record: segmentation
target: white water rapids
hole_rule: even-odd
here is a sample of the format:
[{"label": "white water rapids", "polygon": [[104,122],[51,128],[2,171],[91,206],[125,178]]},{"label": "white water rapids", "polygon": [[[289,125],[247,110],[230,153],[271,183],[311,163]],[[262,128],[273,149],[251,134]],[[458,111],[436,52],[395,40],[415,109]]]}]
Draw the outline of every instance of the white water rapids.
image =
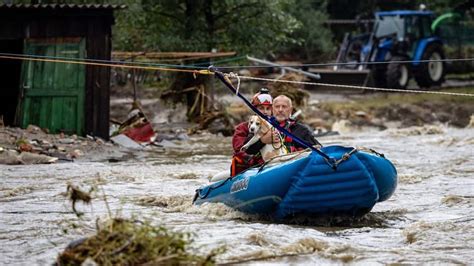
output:
[{"label": "white water rapids", "polygon": [[113,213],[144,219],[181,231],[192,232],[194,241],[191,246],[195,252],[203,253],[220,246],[227,246],[227,251],[217,257],[220,263],[244,262],[252,264],[351,264],[389,264],[393,263],[412,264],[472,264],[474,257],[474,129],[460,129],[427,126],[420,128],[394,129],[319,138],[324,145],[365,146],[382,153],[396,165],[399,176],[398,189],[388,201],[378,203],[370,213],[360,219],[351,221],[296,221],[284,224],[266,221],[234,211],[220,204],[197,206],[191,204],[195,189],[208,183],[208,177],[230,166],[230,138],[205,135],[178,142],[173,149],[135,152],[124,162],[80,162],[45,165],[12,166],[0,165],[0,265],[51,264],[70,241],[94,233],[95,218],[106,216],[107,210],[103,200],[95,198],[90,206],[78,203],[76,208],[86,213],[80,220],[71,212],[71,204],[65,199],[66,183],[71,182],[87,190],[91,185],[99,183],[100,191],[96,195],[101,196],[104,190]]}]

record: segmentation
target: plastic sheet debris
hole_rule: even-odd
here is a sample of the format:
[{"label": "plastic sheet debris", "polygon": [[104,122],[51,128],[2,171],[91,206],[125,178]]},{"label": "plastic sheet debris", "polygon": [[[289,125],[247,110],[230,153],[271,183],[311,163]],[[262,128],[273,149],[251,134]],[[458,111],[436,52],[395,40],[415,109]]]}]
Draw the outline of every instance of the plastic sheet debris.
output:
[{"label": "plastic sheet debris", "polygon": [[142,149],[144,146],[141,145],[132,139],[127,136],[123,134],[121,134],[111,137],[111,141],[112,141],[117,144],[124,147],[134,149]]},{"label": "plastic sheet debris", "polygon": [[120,145],[125,147],[132,148],[141,148],[144,146],[141,144],[149,144],[153,142],[156,138],[156,134],[151,124],[141,109],[139,103],[135,100],[132,105],[132,108],[128,114],[127,118],[117,129],[117,125],[113,125],[111,130],[116,129],[111,135],[111,140]]}]

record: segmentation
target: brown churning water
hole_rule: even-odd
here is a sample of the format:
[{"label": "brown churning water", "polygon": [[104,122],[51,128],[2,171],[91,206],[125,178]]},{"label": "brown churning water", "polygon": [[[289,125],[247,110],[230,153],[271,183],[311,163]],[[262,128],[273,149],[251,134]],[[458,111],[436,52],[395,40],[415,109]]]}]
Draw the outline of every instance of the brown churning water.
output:
[{"label": "brown churning water", "polygon": [[260,217],[245,215],[220,204],[205,204],[198,207],[191,204],[194,190],[208,182],[208,177],[229,167],[230,159],[230,139],[205,135],[178,143],[171,149],[152,152],[134,152],[133,160],[117,163],[87,162],[26,166],[0,166],[1,179],[0,188],[0,264],[51,264],[57,255],[71,241],[93,232],[95,218],[107,216],[107,208],[101,200],[93,200],[91,206],[77,204],[76,208],[86,214],[80,220],[74,215],[65,197],[66,186],[69,181],[86,188],[98,182],[105,191],[113,213],[149,219],[154,223],[193,233],[195,241],[192,246],[203,253],[219,246],[226,245],[228,250],[217,258],[219,262],[241,262],[260,264],[266,262],[286,264],[369,263],[446,264],[471,264],[474,259],[474,146],[474,129],[458,129],[438,127],[421,127],[408,129],[358,133],[321,138],[324,145],[336,144],[370,147],[382,153],[395,163],[400,176],[396,193],[387,201],[377,204],[371,213],[355,221],[335,217],[298,218],[284,224],[271,222]]}]

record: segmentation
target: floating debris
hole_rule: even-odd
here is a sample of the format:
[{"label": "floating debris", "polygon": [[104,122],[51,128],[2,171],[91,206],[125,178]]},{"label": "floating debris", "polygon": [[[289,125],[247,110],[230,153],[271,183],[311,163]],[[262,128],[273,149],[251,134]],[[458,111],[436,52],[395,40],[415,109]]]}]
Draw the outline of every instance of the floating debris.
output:
[{"label": "floating debris", "polygon": [[[299,84],[287,83],[276,83],[272,84],[269,84],[272,96],[275,97],[282,94],[287,96],[292,100],[294,108],[302,108],[306,106],[309,98],[309,93],[303,90],[303,86]],[[288,73],[281,77],[282,80],[297,81],[304,81],[305,77],[306,76],[294,73]]]},{"label": "floating debris", "polygon": [[132,108],[129,112],[126,120],[120,124],[116,131],[111,133],[111,138],[115,143],[128,148],[139,149],[144,147],[140,144],[148,144],[154,141],[157,136],[151,124],[144,113],[142,109],[141,104],[137,101],[132,102]]},{"label": "floating debris", "polygon": [[[205,256],[190,254],[188,247],[192,242],[191,233],[174,232],[162,226],[154,226],[148,221],[143,222],[138,220],[125,219],[117,217],[112,217],[105,194],[103,198],[109,211],[109,217],[103,224],[96,220],[97,232],[95,235],[79,239],[71,242],[61,254],[57,257],[55,265],[190,265],[214,265],[216,256],[224,252],[226,248],[220,247],[212,250]],[[89,192],[84,192],[74,185],[68,183],[67,190],[69,198],[72,202],[72,209],[79,216],[78,212],[75,209],[75,204],[78,200],[88,204],[92,201],[91,193],[96,189],[92,187]]]},{"label": "floating debris", "polygon": [[123,134],[119,134],[112,137],[111,138],[112,141],[117,144],[124,147],[132,149],[143,149],[144,147],[132,139],[127,136]]},{"label": "floating debris", "polygon": [[76,186],[68,183],[67,188],[67,194],[69,199],[72,203],[72,209],[74,212],[78,217],[83,215],[83,213],[77,211],[75,207],[76,202],[80,201],[85,203],[86,204],[90,204],[92,198],[90,194],[94,189],[95,188],[91,188],[89,192],[85,192],[80,189]]},{"label": "floating debris", "polygon": [[85,262],[100,265],[136,265],[140,264],[149,265],[215,265],[215,256],[224,251],[222,248],[213,250],[206,256],[193,255],[186,250],[188,246],[192,241],[188,233],[173,232],[163,227],[156,227],[147,222],[133,221],[119,218],[115,218],[107,221],[102,228],[98,229],[97,234],[93,236],[71,244],[59,255],[56,261],[57,265],[80,265]]}]

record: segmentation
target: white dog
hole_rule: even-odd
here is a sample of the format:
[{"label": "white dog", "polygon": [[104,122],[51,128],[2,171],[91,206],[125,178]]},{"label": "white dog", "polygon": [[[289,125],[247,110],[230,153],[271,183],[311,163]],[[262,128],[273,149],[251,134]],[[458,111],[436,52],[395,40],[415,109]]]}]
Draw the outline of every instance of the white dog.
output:
[{"label": "white dog", "polygon": [[[257,141],[263,136],[270,130],[275,130],[268,122],[258,116],[254,115],[255,116],[251,116],[249,123],[249,132],[255,134],[240,150],[245,150]],[[281,140],[277,143],[267,144],[260,150],[263,160],[266,162],[275,157],[278,156],[287,154],[287,151],[283,144]],[[229,178],[230,174],[230,170],[225,170],[220,172],[213,176],[208,179],[212,182],[214,182],[228,178]]]},{"label": "white dog", "polygon": [[[240,149],[243,150],[247,150],[250,146],[256,142],[270,130],[275,130],[267,121],[256,115],[250,116],[249,125],[249,132],[255,135]],[[269,160],[274,157],[287,154],[287,152],[280,137],[280,141],[278,143],[274,143],[266,144],[260,151],[262,157],[265,162]]]}]

